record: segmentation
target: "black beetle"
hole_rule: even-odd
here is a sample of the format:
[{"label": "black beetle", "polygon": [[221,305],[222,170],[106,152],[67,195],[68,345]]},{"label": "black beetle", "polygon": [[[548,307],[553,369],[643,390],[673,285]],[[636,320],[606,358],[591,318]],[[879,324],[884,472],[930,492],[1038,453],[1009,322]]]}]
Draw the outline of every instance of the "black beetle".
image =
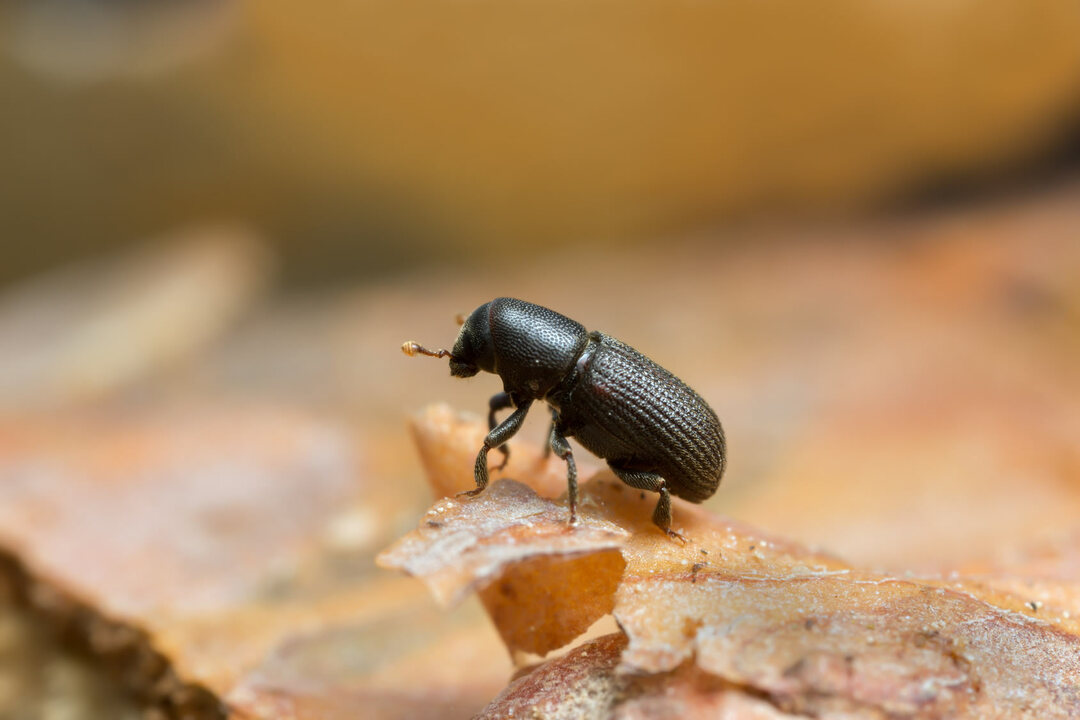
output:
[{"label": "black beetle", "polygon": [[[576,521],[577,486],[576,467],[567,438],[575,437],[582,446],[607,461],[612,471],[628,486],[660,493],[652,521],[672,537],[682,537],[671,529],[671,493],[697,504],[714,495],[725,468],[725,436],[713,409],[682,381],[628,345],[598,331],[588,332],[581,324],[544,307],[513,298],[500,297],[477,308],[465,320],[452,351],[431,351],[411,341],[402,345],[404,353],[450,358],[451,376],[471,377],[482,371],[498,374],[504,382],[504,391],[492,397],[489,404],[489,432],[475,462],[476,489],[463,494],[477,495],[488,485],[488,452],[496,447],[504,454],[503,467],[509,453],[504,443],[520,429],[532,402],[542,399],[550,405],[553,420],[549,435],[549,448],[568,463],[570,522]],[[512,407],[516,410],[504,421],[496,426],[495,412]]]}]

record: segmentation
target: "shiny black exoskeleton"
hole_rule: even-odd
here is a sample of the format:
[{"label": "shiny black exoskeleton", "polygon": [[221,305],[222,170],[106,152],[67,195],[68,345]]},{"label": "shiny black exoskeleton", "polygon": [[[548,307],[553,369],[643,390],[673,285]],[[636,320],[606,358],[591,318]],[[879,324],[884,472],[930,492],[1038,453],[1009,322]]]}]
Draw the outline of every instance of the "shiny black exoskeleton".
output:
[{"label": "shiny black exoskeleton", "polygon": [[[505,390],[490,399],[489,432],[474,464],[477,488],[467,494],[476,495],[489,483],[487,455],[493,447],[508,455],[504,443],[519,430],[533,401],[545,400],[551,408],[553,421],[549,437],[550,449],[567,462],[571,523],[576,519],[577,486],[576,467],[567,438],[574,437],[581,445],[607,461],[614,474],[631,487],[660,493],[652,520],[672,536],[670,493],[693,502],[701,502],[715,493],[725,468],[725,439],[719,419],[706,402],[679,379],[626,344],[597,331],[589,332],[580,324],[547,308],[512,298],[498,298],[477,308],[464,322],[452,351],[431,351],[411,342],[402,345],[405,353],[449,357],[452,376],[471,377],[482,371],[500,375]],[[514,412],[497,426],[495,412],[512,407]]]}]

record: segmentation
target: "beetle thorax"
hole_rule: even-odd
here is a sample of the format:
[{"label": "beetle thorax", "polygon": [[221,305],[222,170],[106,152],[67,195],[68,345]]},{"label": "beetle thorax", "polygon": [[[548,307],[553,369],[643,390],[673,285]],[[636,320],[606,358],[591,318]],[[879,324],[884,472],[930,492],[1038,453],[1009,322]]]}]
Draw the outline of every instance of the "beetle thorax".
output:
[{"label": "beetle thorax", "polygon": [[571,371],[588,342],[588,336],[584,326],[564,316],[537,305],[509,298],[498,298],[490,304],[489,325],[494,349],[495,371],[502,378],[507,391],[520,397],[534,399],[542,398],[557,386]]}]

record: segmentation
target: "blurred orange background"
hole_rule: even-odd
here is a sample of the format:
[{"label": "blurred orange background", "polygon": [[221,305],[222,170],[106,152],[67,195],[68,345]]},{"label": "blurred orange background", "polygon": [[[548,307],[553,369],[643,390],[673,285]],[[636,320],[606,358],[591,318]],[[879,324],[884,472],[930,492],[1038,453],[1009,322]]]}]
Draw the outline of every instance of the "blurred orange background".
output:
[{"label": "blurred orange background", "polygon": [[302,10],[282,1],[164,0],[148,2],[10,1],[0,11],[0,230],[6,245],[1,281],[199,222],[238,221],[254,226],[282,255],[285,282],[307,284],[508,253],[532,256],[552,246],[637,242],[754,219],[870,211],[965,188],[1055,160],[1076,139],[1080,105],[1080,7],[1067,0],[926,3],[676,2],[653,0],[566,2],[327,2]]}]

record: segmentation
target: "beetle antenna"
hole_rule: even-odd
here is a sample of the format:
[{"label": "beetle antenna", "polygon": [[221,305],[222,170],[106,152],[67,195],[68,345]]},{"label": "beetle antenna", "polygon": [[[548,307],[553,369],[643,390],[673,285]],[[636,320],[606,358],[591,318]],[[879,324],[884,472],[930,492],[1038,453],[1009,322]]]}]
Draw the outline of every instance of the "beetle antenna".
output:
[{"label": "beetle antenna", "polygon": [[432,350],[428,349],[413,341],[406,341],[401,347],[403,353],[409,356],[422,355],[439,358],[448,357],[453,361],[454,357],[450,351],[444,349]]},{"label": "beetle antenna", "polygon": [[458,326],[464,325],[466,318],[466,313],[457,313],[455,316],[455,321]]}]

